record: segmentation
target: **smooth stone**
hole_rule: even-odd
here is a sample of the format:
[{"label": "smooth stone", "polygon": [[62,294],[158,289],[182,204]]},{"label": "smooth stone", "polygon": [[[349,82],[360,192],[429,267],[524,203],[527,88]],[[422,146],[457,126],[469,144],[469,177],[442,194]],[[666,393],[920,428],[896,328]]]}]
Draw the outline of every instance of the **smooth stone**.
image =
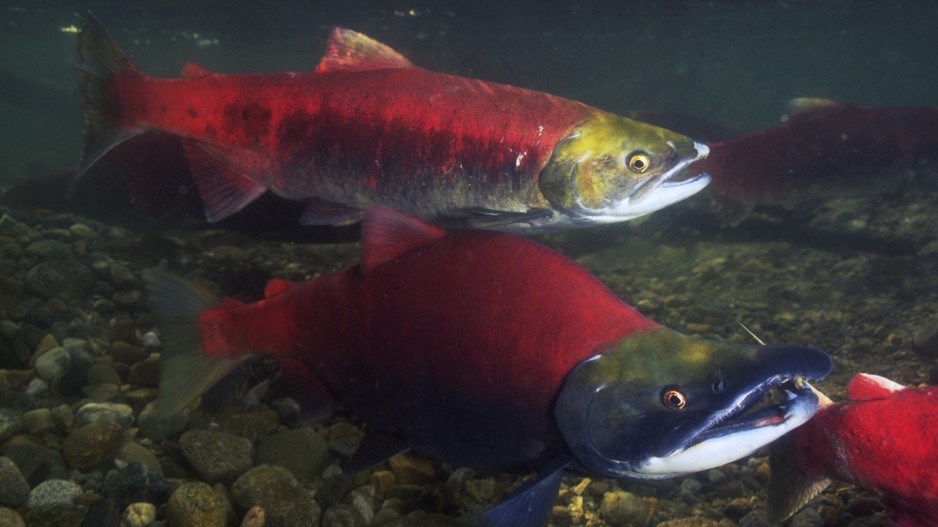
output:
[{"label": "smooth stone", "polygon": [[0,505],[16,508],[26,502],[30,492],[30,488],[29,484],[15,463],[7,457],[0,457]]},{"label": "smooth stone", "polygon": [[21,515],[14,510],[4,507],[0,507],[0,525],[7,527],[26,527],[25,521]]},{"label": "smooth stone", "polygon": [[65,395],[80,395],[82,388],[86,386],[87,371],[94,363],[94,359],[86,344],[73,346],[63,344],[69,351],[71,359],[71,365],[67,371],[53,380],[52,387],[53,392]]},{"label": "smooth stone", "polygon": [[825,524],[824,520],[818,512],[812,508],[804,508],[793,516],[789,524],[790,527],[821,527]]},{"label": "smooth stone", "polygon": [[103,497],[92,503],[82,525],[85,526],[115,526],[120,525],[123,510],[116,500]]},{"label": "smooth stone", "polygon": [[89,385],[104,384],[110,384],[120,386],[122,383],[121,377],[112,365],[103,363],[98,363],[91,366],[86,373],[87,382]]},{"label": "smooth stone", "polygon": [[132,463],[141,463],[157,474],[164,475],[163,469],[158,457],[153,452],[142,445],[134,441],[126,441],[117,453],[114,460],[118,469],[122,469]]},{"label": "smooth stone", "polygon": [[432,462],[428,459],[409,453],[405,453],[394,456],[388,460],[389,469],[393,472],[398,483],[420,485],[428,483],[434,479],[435,471]]},{"label": "smooth stone", "polygon": [[82,490],[81,486],[74,482],[66,480],[52,479],[43,482],[39,484],[29,492],[27,500],[27,505],[33,509],[39,508],[51,505],[64,504],[72,504],[77,497],[82,494]]},{"label": "smooth stone", "polygon": [[76,223],[68,227],[68,231],[75,236],[79,238],[91,238],[97,235],[96,231],[89,226],[83,223]]},{"label": "smooth stone", "polygon": [[15,238],[20,238],[28,236],[31,230],[28,226],[14,218],[5,212],[0,219],[0,234],[1,234]]},{"label": "smooth stone", "polygon": [[155,401],[147,404],[137,417],[137,426],[141,435],[154,441],[161,441],[175,436],[184,430],[188,422],[190,414],[190,410],[186,407],[180,411],[167,416],[157,411]]},{"label": "smooth stone", "polygon": [[176,489],[169,498],[166,510],[167,527],[224,527],[227,522],[228,512],[222,499],[210,485],[202,482],[187,482]]},{"label": "smooth stone", "polygon": [[88,511],[87,506],[68,503],[68,504],[63,503],[44,507],[31,509],[27,515],[26,520],[30,527],[82,527]]},{"label": "smooth stone", "polygon": [[134,421],[133,409],[129,405],[118,403],[104,403],[92,402],[84,405],[78,410],[75,417],[77,426],[82,427],[100,421],[109,421],[117,424],[123,427],[128,427],[132,425]]},{"label": "smooth stone", "polygon": [[26,284],[33,291],[44,298],[59,298],[63,300],[77,300],[87,297],[91,291],[93,284],[92,271],[82,263],[67,259],[65,260],[51,260],[40,262],[28,271],[26,277]]},{"label": "smooth stone", "polygon": [[165,478],[150,467],[139,462],[134,462],[119,470],[109,472],[104,482],[102,489],[102,496],[115,500],[121,510],[134,502],[164,503],[170,495],[171,489]]},{"label": "smooth stone", "polygon": [[21,418],[21,414],[17,411],[12,409],[0,407],[0,443],[4,442],[16,434],[21,432],[23,427]]},{"label": "smooth stone", "polygon": [[235,503],[240,511],[246,511],[255,506],[261,506],[265,512],[265,527],[280,527],[310,525],[319,525],[322,511],[318,504],[293,475],[284,468],[266,465],[260,465],[250,470],[237,479],[230,489]]},{"label": "smooth stone", "polygon": [[374,487],[370,485],[366,485],[353,490],[345,499],[345,503],[351,506],[364,521],[366,525],[370,525],[374,522],[375,508],[377,504],[376,491]]},{"label": "smooth stone", "polygon": [[288,470],[301,481],[308,481],[319,475],[332,461],[326,441],[310,428],[304,428],[288,430],[264,437],[259,440],[256,458],[256,463],[281,466]]},{"label": "smooth stone", "polygon": [[30,243],[26,248],[26,254],[42,259],[65,259],[71,257],[71,248],[67,245],[61,242],[55,240],[43,239]]},{"label": "smooth stone", "polygon": [[137,330],[133,319],[126,317],[117,319],[108,328],[108,341],[113,344],[119,341],[131,344],[137,340]]},{"label": "smooth stone", "polygon": [[251,468],[253,449],[251,441],[222,432],[203,430],[190,430],[180,435],[179,444],[183,454],[189,462],[207,482],[212,483],[220,482],[229,483]]},{"label": "smooth stone", "polygon": [[24,394],[34,400],[36,400],[44,396],[49,392],[50,386],[49,382],[37,377],[35,377],[29,381]]},{"label": "smooth stone", "polygon": [[340,422],[329,427],[327,434],[328,442],[330,450],[335,454],[346,459],[351,458],[360,444],[363,437],[362,431],[358,428],[348,423]]},{"label": "smooth stone", "polygon": [[323,512],[321,527],[365,527],[370,524],[359,513],[355,508],[348,504],[343,503],[330,508]]},{"label": "smooth stone", "polygon": [[115,263],[110,265],[110,277],[112,282],[117,286],[131,288],[140,286],[140,282],[132,272],[126,267],[120,264]]},{"label": "smooth stone", "polygon": [[36,358],[34,367],[38,376],[44,380],[51,381],[67,372],[71,366],[72,357],[69,351],[63,347],[57,347],[49,350]]},{"label": "smooth stone", "polygon": [[253,442],[276,431],[280,425],[279,415],[274,411],[270,410],[263,410],[259,411],[249,412],[234,415],[221,422],[219,428],[223,431],[230,434],[245,438]]},{"label": "smooth stone", "polygon": [[41,408],[24,413],[22,417],[22,423],[29,433],[34,434],[47,430],[55,426],[52,416],[51,410],[47,408]]},{"label": "smooth stone", "polygon": [[138,347],[121,340],[112,342],[109,346],[109,354],[112,358],[114,362],[132,365],[142,361],[148,357],[148,353]]},{"label": "smooth stone", "polygon": [[933,318],[926,321],[922,327],[915,331],[912,337],[912,349],[925,356],[932,357],[938,357],[938,318]]},{"label": "smooth stone", "polygon": [[42,446],[25,437],[19,437],[11,440],[6,446],[5,456],[14,462],[23,476],[32,487],[48,479],[65,479],[67,472],[67,467],[60,452]]},{"label": "smooth stone", "polygon": [[121,527],[146,527],[150,525],[156,520],[157,510],[156,505],[149,503],[135,503],[128,506],[121,518]]},{"label": "smooth stone", "polygon": [[648,518],[648,505],[635,495],[621,490],[617,490],[604,494],[600,509],[600,513],[603,518],[610,523],[615,524],[641,524]]},{"label": "smooth stone", "polygon": [[158,387],[160,376],[160,367],[158,358],[147,358],[147,359],[132,365],[129,372],[129,383],[137,386],[154,388]]},{"label": "smooth stone", "polygon": [[50,410],[53,421],[58,429],[61,431],[66,432],[70,431],[75,425],[75,416],[72,408],[68,405],[62,404]]},{"label": "smooth stone", "polygon": [[266,519],[266,515],[263,508],[259,506],[254,506],[246,512],[240,525],[240,527],[264,527]]},{"label": "smooth stone", "polygon": [[65,439],[62,446],[62,454],[66,462],[71,466],[80,470],[88,470],[112,458],[113,454],[118,450],[124,438],[121,426],[113,422],[101,420],[75,429]]},{"label": "smooth stone", "polygon": [[756,509],[747,514],[740,519],[737,524],[737,527],[769,527],[770,525],[767,520],[765,511],[762,509]]}]

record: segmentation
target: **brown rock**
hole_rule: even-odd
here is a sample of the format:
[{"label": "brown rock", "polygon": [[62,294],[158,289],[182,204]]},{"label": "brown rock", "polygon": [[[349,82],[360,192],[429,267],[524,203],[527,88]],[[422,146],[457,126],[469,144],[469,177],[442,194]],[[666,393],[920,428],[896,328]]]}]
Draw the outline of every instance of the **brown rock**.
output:
[{"label": "brown rock", "polygon": [[73,430],[63,442],[62,454],[66,462],[74,468],[81,470],[88,470],[110,459],[118,450],[124,439],[123,432],[121,426],[113,422],[101,420],[91,423],[81,428]]},{"label": "brown rock", "polygon": [[434,479],[435,471],[431,461],[425,458],[420,457],[410,453],[405,453],[393,457],[388,460],[389,467],[399,484],[407,484],[420,485],[428,483]]}]

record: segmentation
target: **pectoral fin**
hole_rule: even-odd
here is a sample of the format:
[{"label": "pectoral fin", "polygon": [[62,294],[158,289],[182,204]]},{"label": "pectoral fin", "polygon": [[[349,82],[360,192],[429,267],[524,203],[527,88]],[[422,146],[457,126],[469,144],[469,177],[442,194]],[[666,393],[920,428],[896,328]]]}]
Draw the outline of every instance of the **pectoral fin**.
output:
[{"label": "pectoral fin", "polygon": [[394,456],[409,450],[409,446],[399,437],[384,432],[370,431],[364,437],[350,460],[343,465],[343,472],[348,475],[360,473],[381,463]]},{"label": "pectoral fin", "polygon": [[206,217],[211,222],[217,222],[239,211],[268,190],[261,184],[234,171],[223,162],[217,158],[201,143],[191,140],[183,140],[183,147],[193,178],[204,204]]},{"label": "pectoral fin", "polygon": [[569,462],[566,458],[554,462],[542,468],[535,477],[526,482],[513,493],[503,502],[482,514],[480,521],[481,527],[540,527],[545,525],[557,497],[563,473]]},{"label": "pectoral fin", "polygon": [[553,215],[552,211],[547,209],[533,208],[523,212],[504,211],[482,208],[473,208],[466,211],[466,222],[469,227],[481,229],[495,229],[507,226],[513,224],[547,220]]}]

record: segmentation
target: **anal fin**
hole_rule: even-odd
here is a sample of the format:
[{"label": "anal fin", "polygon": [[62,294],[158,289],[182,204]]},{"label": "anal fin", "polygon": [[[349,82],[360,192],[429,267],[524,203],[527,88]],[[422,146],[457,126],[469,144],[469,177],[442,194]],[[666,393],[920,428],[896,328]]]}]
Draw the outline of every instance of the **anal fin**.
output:
[{"label": "anal fin", "polygon": [[221,160],[214,156],[202,143],[192,140],[183,140],[183,148],[195,183],[202,199],[208,221],[217,222],[239,211],[268,190],[262,184],[236,172]]},{"label": "anal fin", "polygon": [[552,210],[536,208],[521,212],[509,211],[504,211],[482,208],[467,209],[466,220],[467,225],[472,228],[485,229],[498,229],[509,225],[537,221],[541,221],[549,219],[553,214]]},{"label": "anal fin", "polygon": [[482,527],[540,527],[545,525],[556,500],[564,471],[568,465],[568,460],[559,459],[541,469],[535,477],[527,481],[505,500],[491,509],[482,514],[479,520]]}]

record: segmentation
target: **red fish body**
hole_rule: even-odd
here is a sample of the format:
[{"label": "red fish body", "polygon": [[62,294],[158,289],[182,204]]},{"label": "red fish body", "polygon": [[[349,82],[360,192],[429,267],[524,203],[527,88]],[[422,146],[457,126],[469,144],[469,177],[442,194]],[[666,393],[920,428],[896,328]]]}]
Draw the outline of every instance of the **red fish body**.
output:
[{"label": "red fish body", "polygon": [[703,188],[709,180],[705,174],[689,178],[683,172],[689,163],[706,156],[706,147],[678,134],[545,93],[419,69],[391,48],[353,31],[336,29],[330,38],[328,50],[315,72],[222,76],[192,63],[183,69],[183,78],[165,79],[148,76],[136,70],[93,18],[82,31],[78,45],[83,79],[79,88],[89,124],[83,172],[120,141],[153,130],[181,137],[192,174],[210,220],[215,221],[234,214],[266,192],[307,204],[303,224],[338,225],[357,222],[367,206],[387,206],[445,225],[544,230],[631,219],[687,197]]},{"label": "red fish body", "polygon": [[878,188],[874,181],[858,185],[861,176],[893,166],[912,166],[927,161],[938,162],[938,109],[929,107],[869,108],[820,99],[794,99],[786,122],[778,126],[710,144],[711,154],[700,166],[714,177],[709,191],[723,204],[746,211],[759,204],[784,205],[806,200],[819,192],[827,196],[835,192],[856,192],[858,188]]},{"label": "red fish body", "polygon": [[[359,470],[409,448],[447,462],[486,470],[541,469],[531,484],[486,514],[485,526],[543,525],[559,488],[561,474],[568,469],[614,477],[663,478],[705,469],[743,457],[809,419],[818,401],[812,392],[792,383],[799,377],[821,378],[830,370],[830,358],[820,351],[792,346],[753,346],[705,341],[675,333],[640,315],[570,259],[530,240],[492,231],[444,231],[393,211],[369,209],[364,219],[361,264],[296,285],[274,279],[267,286],[265,299],[248,305],[234,299],[221,302],[185,283],[153,270],[147,274],[148,290],[165,344],[158,411],[169,414],[185,405],[252,352],[268,353],[278,361],[283,374],[312,415],[323,415],[337,400],[366,419],[370,431],[350,464]],[[768,390],[783,385],[790,397],[781,405],[746,413]]]},{"label": "red fish body", "polygon": [[[770,507],[778,518],[793,512],[787,498],[799,495],[789,482],[831,478],[849,482],[879,494],[893,512],[895,524],[906,527],[938,525],[938,387],[907,388],[877,376],[858,374],[851,382],[848,391],[851,402],[821,407],[809,422],[792,432],[790,448],[772,453],[777,457],[781,478],[770,484]],[[799,477],[791,477],[783,465],[792,466]],[[827,482],[817,482],[815,490],[819,491]],[[777,467],[773,462],[773,479]]]}]

